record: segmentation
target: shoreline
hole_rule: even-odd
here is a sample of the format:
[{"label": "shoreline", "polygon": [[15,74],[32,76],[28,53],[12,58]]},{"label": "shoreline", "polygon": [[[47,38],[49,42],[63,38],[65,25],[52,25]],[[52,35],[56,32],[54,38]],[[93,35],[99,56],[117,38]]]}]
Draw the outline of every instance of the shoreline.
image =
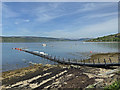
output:
[{"label": "shoreline", "polygon": [[[112,62],[113,63],[118,63],[119,61],[118,62],[120,54],[120,53],[116,52],[112,53],[102,53],[92,54],[89,59],[87,59],[84,61],[88,63],[93,61],[93,59],[95,63],[104,63],[104,58],[106,61],[106,63],[111,63]],[[99,58],[99,62],[98,60]],[[111,60],[111,62],[109,61]]]},{"label": "shoreline", "polygon": [[[120,71],[120,67],[112,67],[112,69],[99,68],[93,67],[80,66],[68,65],[52,65],[48,64],[44,65],[40,64],[36,64],[28,67],[22,68],[16,70],[12,70],[4,72],[2,72],[2,79],[1,79],[3,83],[2,87],[5,88],[21,88],[17,86],[19,86],[21,86],[23,89],[24,90],[26,87],[25,88],[24,83],[30,87],[27,87],[27,88],[31,90],[31,88],[35,87],[38,88],[43,88],[47,87],[54,88],[88,88],[86,87],[90,88],[92,86],[90,85],[97,87],[105,87],[105,86],[110,84],[118,78],[120,78],[120,75],[117,75],[116,72]],[[104,53],[100,54],[94,54],[90,57],[92,58],[101,57],[101,58],[105,57],[107,58],[112,56],[112,58],[117,58],[117,55],[120,54],[120,53]],[[35,83],[35,82],[31,83],[29,83],[31,79],[32,80],[35,81],[33,80],[34,78],[36,82],[39,82],[42,83],[43,81],[47,83],[43,83],[43,86],[40,85]],[[109,82],[112,77],[118,77],[116,78],[110,82]],[[104,83],[105,85],[101,84],[104,82],[106,82],[106,84]],[[40,82],[39,80],[40,77],[42,81]],[[48,82],[44,80],[48,80],[50,82]],[[36,85],[32,87],[33,84],[35,84]],[[100,82],[99,83],[99,84],[96,83]],[[16,86],[18,84],[20,85]],[[15,86],[17,87],[12,87]],[[119,72],[118,74],[120,74]],[[22,83],[20,84],[18,83]],[[47,78],[48,77],[50,78]],[[59,84],[56,84],[57,83]]]}]

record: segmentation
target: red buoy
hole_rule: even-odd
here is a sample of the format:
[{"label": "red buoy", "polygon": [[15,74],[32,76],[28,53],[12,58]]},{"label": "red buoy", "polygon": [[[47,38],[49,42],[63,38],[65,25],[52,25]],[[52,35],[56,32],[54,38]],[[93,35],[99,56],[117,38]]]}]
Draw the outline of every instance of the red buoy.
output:
[{"label": "red buoy", "polygon": [[89,52],[92,53],[92,51]]}]

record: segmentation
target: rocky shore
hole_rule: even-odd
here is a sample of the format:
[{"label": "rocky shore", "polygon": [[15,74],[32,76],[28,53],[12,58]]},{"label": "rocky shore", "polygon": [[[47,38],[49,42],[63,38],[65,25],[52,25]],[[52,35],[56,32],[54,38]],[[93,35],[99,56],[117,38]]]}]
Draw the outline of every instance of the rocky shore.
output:
[{"label": "rocky shore", "polygon": [[[40,64],[36,64],[29,67],[19,69],[5,72],[2,73],[2,89],[4,90],[8,89],[17,90],[34,90],[38,89],[39,90],[49,88],[49,89],[54,88],[64,88],[62,89],[69,88],[103,88],[108,85],[109,85],[115,81],[118,80],[120,80],[120,67],[111,67],[106,69],[104,68],[100,68],[90,67],[82,66],[64,65],[48,65],[50,64],[44,65]],[[96,57],[93,54],[94,58]],[[116,55],[115,53],[114,55]],[[108,54],[107,56],[109,56]],[[93,58],[92,56],[91,58]]]},{"label": "rocky shore", "polygon": [[[92,57],[84,61],[88,62],[91,61],[89,62],[93,62],[93,59],[95,63],[104,63],[104,58],[106,61],[106,63],[114,63],[118,63],[120,58],[120,53],[97,53],[99,54],[94,54],[90,56]],[[99,60],[101,62],[98,62],[98,58]],[[110,61],[111,59],[111,62]]]}]

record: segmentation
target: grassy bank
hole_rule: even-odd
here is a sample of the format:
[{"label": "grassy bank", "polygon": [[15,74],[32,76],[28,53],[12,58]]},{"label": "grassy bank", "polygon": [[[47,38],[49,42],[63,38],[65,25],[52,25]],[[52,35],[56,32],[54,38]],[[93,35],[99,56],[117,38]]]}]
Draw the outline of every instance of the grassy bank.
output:
[{"label": "grassy bank", "polygon": [[87,40],[87,42],[120,42],[120,33],[116,34],[106,36],[100,37],[93,39]]}]

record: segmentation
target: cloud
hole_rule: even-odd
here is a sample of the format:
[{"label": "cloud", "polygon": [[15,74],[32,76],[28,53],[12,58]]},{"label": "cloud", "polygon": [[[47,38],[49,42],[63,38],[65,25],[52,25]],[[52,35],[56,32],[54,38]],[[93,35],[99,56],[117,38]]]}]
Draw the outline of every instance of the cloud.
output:
[{"label": "cloud", "polygon": [[83,36],[87,37],[87,36],[91,37],[95,37],[102,36],[107,34],[116,33],[118,32],[118,18],[115,18],[104,22],[92,25],[87,26],[83,28],[82,29],[77,31],[78,32]]},{"label": "cloud", "polygon": [[[107,33],[112,33],[116,32],[117,28],[117,19],[112,19],[115,18],[117,15],[117,9],[115,5],[117,4],[113,3],[82,3],[46,3],[48,2],[44,3],[41,2],[36,4],[34,3],[30,3],[32,4],[27,5],[27,3],[22,4],[23,6],[21,9],[21,4],[15,5],[16,6],[15,10],[14,7],[10,5],[14,5],[16,3],[8,4],[3,4],[4,20],[4,26],[5,24],[7,28],[6,32],[13,32],[16,36],[16,32],[18,34],[28,35],[33,35],[33,31],[34,35],[41,36],[59,37],[64,38],[73,38],[90,37],[94,37],[103,35]],[[18,33],[17,30],[23,30]],[[14,31],[10,31],[11,28]],[[28,7],[31,6],[31,8]],[[36,30],[35,33],[34,30],[35,30]],[[27,29],[22,29],[25,28]]]},{"label": "cloud", "polygon": [[85,3],[80,7],[82,8],[78,9],[76,13],[84,12],[93,11],[94,11],[107,8],[110,7],[116,6],[117,7],[116,5],[118,4],[114,2],[115,3],[111,2],[113,3],[107,3],[109,2],[105,3],[99,2],[94,3],[96,2],[92,2],[90,3]]},{"label": "cloud", "polygon": [[[30,29],[24,28],[19,28],[17,29],[13,32],[8,31],[10,32],[6,32],[7,35],[14,36],[14,35],[17,36],[25,36],[23,35],[28,36],[33,35],[33,32],[30,31]],[[4,33],[3,34],[4,36]]]},{"label": "cloud", "polygon": [[36,16],[36,20],[34,20],[42,23],[52,20],[61,16],[63,16],[59,14],[62,13],[60,11],[60,7],[58,6],[62,4],[59,3],[51,3],[41,6],[38,7],[34,10],[32,14]]},{"label": "cloud", "polygon": [[[89,10],[90,12],[95,11],[93,12],[100,10],[101,10],[105,8],[107,8],[112,6],[116,3],[85,3],[81,4],[81,2],[79,6],[80,7],[76,6],[78,8],[74,9],[72,9],[76,7],[74,6],[71,10],[72,5],[67,4],[63,3],[49,3],[45,5],[42,5],[36,8],[33,12],[34,16],[35,14],[36,16],[37,17],[35,21],[37,21],[41,23],[47,22],[60,17],[67,16],[68,14],[68,16],[76,14],[83,14],[87,12],[87,14]],[[92,16],[91,17],[91,18],[96,17],[100,17],[100,16],[101,15],[94,15]],[[106,14],[102,15],[101,17],[110,15],[110,13],[108,14]],[[113,14],[115,15],[117,13],[112,13],[111,12],[111,16]],[[88,15],[90,15],[89,13]]]},{"label": "cloud", "polygon": [[2,3],[2,12],[3,10],[2,16],[6,18],[12,18],[20,16],[18,15],[20,14],[12,10],[4,3]]},{"label": "cloud", "polygon": [[20,23],[16,22],[13,24],[17,24],[16,25]]},{"label": "cloud", "polygon": [[104,20],[108,18],[113,18],[113,16],[118,17],[118,12],[109,12],[107,13],[100,13],[94,14],[96,13],[88,14],[87,14],[79,18],[79,19],[83,18],[86,19],[90,19],[88,20],[93,19],[100,19],[101,17],[101,21],[103,19]]},{"label": "cloud", "polygon": [[79,10],[81,11],[80,12],[90,11],[93,10],[97,9],[95,4],[93,3],[86,3],[88,4],[83,4],[83,8]]},{"label": "cloud", "polygon": [[29,21],[31,20],[28,19],[24,20],[24,22],[31,22]]},{"label": "cloud", "polygon": [[72,29],[74,30],[56,30],[49,32],[45,32],[44,35],[47,36],[61,38],[90,38],[106,35],[106,34],[117,33],[118,31],[118,21],[117,23],[118,19],[116,18],[109,20],[105,22],[99,23],[100,24],[87,25],[84,27],[77,30]]},{"label": "cloud", "polygon": [[51,20],[56,18],[57,17],[52,15],[46,14],[42,14],[37,18],[37,22],[38,21],[43,23]]},{"label": "cloud", "polygon": [[25,19],[16,19],[14,23],[14,24],[18,25],[19,24],[27,23],[31,21],[28,19],[23,20]]},{"label": "cloud", "polygon": [[115,16],[116,15],[117,17],[118,13],[119,12],[113,12],[111,13],[104,13],[100,14],[90,15],[87,17],[92,18],[97,18],[104,17]]}]

